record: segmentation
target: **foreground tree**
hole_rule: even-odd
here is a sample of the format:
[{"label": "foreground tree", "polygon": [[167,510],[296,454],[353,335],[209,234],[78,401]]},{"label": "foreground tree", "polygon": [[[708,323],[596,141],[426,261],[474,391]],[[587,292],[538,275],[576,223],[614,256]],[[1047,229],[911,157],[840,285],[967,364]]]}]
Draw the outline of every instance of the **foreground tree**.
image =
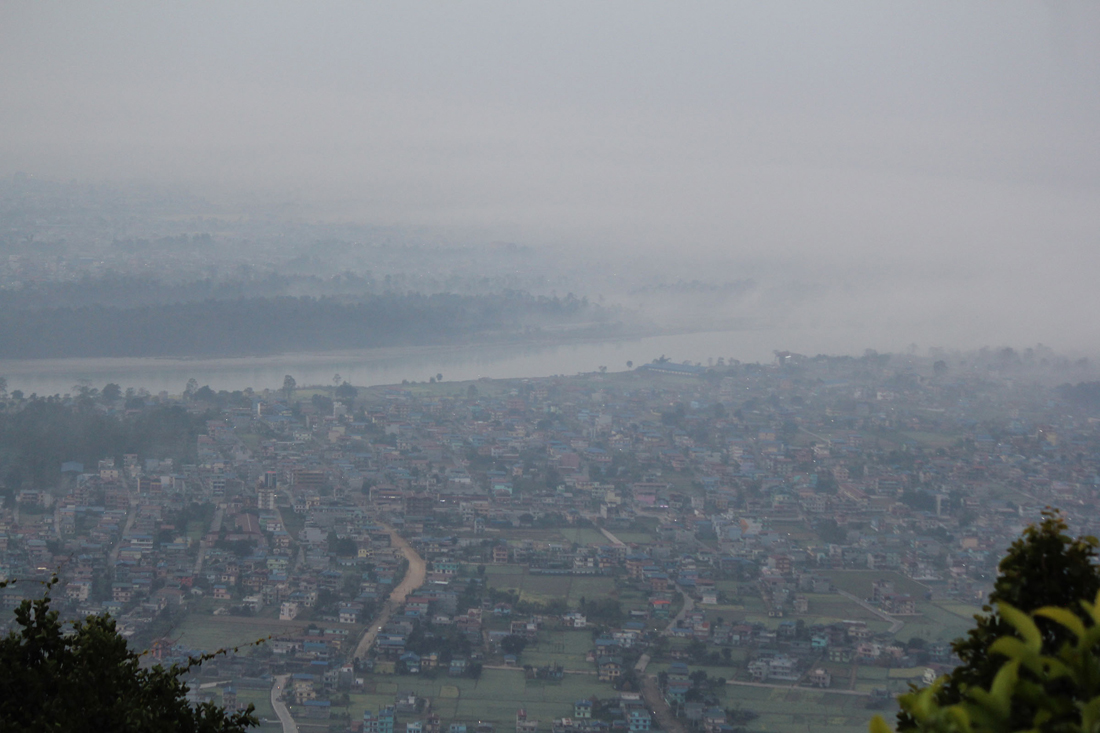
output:
[{"label": "foreground tree", "polygon": [[57,612],[50,610],[50,590],[57,580],[52,579],[43,598],[35,601],[24,600],[15,612],[17,628],[0,641],[0,729],[6,732],[111,733],[240,733],[258,724],[251,704],[244,712],[230,713],[211,702],[192,707],[186,699],[188,688],[181,676],[203,661],[201,657],[184,666],[140,668],[140,656],[131,651],[108,615],[96,615],[68,625],[60,623]]},{"label": "foreground tree", "polygon": [[[1002,660],[990,685],[965,687],[960,702],[945,706],[939,700],[946,677],[930,687],[901,696],[898,701],[914,728],[924,733],[1092,733],[1100,730],[1100,655],[1100,593],[1091,601],[1082,600],[1070,607],[1046,606],[1028,615],[1007,604],[1000,604],[997,609],[1001,619],[1013,631],[996,639],[989,649],[993,657]],[[1055,625],[1067,638],[1054,654],[1045,653],[1044,635],[1038,624]],[[870,726],[871,733],[891,733],[882,717],[875,717]]]},{"label": "foreground tree", "polygon": [[[898,719],[898,730],[942,730],[925,727],[915,713],[918,697],[925,710],[933,708],[939,710],[972,703],[975,691],[992,690],[1007,661],[1003,639],[1017,636],[1021,618],[1031,618],[1038,635],[1039,653],[1052,657],[1077,640],[1076,625],[1091,627],[1095,622],[1089,605],[1100,591],[1100,570],[1097,566],[1099,540],[1092,536],[1072,537],[1064,520],[1056,510],[1046,510],[1040,523],[1028,527],[999,564],[999,574],[983,614],[976,616],[976,627],[952,645],[962,663],[932,687],[903,697]],[[1007,712],[1004,730],[1032,730],[1039,706],[1036,701],[1021,697],[1014,698]],[[1051,607],[1061,609],[1056,618],[1044,610]],[[1064,730],[1060,728],[1042,727],[1035,730]]]}]

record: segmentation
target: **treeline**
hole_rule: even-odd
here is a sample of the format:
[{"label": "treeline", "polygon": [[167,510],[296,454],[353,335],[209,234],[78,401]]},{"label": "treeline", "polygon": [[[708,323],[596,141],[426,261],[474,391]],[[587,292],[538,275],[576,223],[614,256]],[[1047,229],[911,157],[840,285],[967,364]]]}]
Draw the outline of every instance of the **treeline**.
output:
[{"label": "treeline", "polygon": [[24,401],[20,407],[0,411],[0,482],[10,492],[26,487],[56,486],[61,481],[61,465],[67,461],[76,461],[84,464],[86,470],[94,470],[100,458],[115,458],[120,466],[124,454],[172,458],[179,462],[192,462],[196,459],[196,436],[205,431],[205,415],[195,415],[178,406],[154,406],[136,414],[120,416],[109,415],[79,401],[66,402],[56,398],[37,398]]},{"label": "treeline", "polygon": [[97,306],[127,308],[219,300],[233,300],[287,296],[344,297],[362,297],[384,290],[403,290],[397,287],[389,288],[389,281],[350,273],[326,277],[311,275],[289,275],[272,273],[260,278],[202,278],[170,282],[138,275],[110,274],[100,277],[87,276],[71,281],[48,281],[28,283],[18,289],[0,290],[0,310],[18,309],[75,308]]},{"label": "treeline", "polygon": [[526,293],[510,292],[495,295],[411,294],[380,294],[354,299],[299,297],[245,298],[131,307],[100,306],[0,309],[0,358],[183,356],[226,356],[464,342],[475,336],[509,337],[536,332],[542,327],[599,319],[604,312],[584,299],[536,297]]}]

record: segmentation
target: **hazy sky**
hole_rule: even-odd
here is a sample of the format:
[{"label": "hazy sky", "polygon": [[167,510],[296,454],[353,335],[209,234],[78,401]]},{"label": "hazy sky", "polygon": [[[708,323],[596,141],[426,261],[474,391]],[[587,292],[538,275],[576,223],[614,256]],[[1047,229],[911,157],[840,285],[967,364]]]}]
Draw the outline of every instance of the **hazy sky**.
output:
[{"label": "hazy sky", "polygon": [[0,6],[0,176],[19,170],[52,178],[155,180],[186,183],[215,198],[240,190],[307,202],[318,215],[390,223],[474,226],[524,243],[563,242],[730,263],[730,275],[778,271],[834,282],[821,318],[866,316],[869,295],[884,298],[872,315],[879,327],[905,326],[922,338],[956,332],[1028,342],[1100,337],[1090,318],[1100,307],[1095,275],[1100,266],[1100,4],[1092,2],[764,2],[680,3],[618,2],[292,3],[270,2],[47,3],[6,0]]}]

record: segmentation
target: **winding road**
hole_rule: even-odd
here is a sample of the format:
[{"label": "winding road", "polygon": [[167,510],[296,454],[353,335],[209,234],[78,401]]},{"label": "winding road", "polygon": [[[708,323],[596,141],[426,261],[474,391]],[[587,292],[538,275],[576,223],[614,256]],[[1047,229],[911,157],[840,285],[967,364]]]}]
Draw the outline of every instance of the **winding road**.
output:
[{"label": "winding road", "polygon": [[275,684],[271,691],[270,702],[282,726],[283,733],[298,733],[297,726],[284,703],[280,698],[287,681],[291,675],[280,675],[275,678]]},{"label": "winding road", "polygon": [[355,650],[354,657],[365,658],[378,633],[401,606],[409,594],[423,584],[426,576],[426,562],[405,539],[398,534],[393,528],[383,524],[383,526],[390,535],[392,544],[399,548],[410,564],[402,581],[392,592],[385,602],[381,611],[371,622]]}]

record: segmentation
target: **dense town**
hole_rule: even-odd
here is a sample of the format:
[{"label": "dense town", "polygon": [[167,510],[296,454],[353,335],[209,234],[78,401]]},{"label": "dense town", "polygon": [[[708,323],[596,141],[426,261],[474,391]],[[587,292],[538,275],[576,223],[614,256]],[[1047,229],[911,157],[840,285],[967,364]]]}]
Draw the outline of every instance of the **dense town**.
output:
[{"label": "dense town", "polygon": [[[966,632],[984,601],[1004,550],[1047,507],[1058,507],[1076,531],[1095,533],[1100,450],[1097,424],[1021,368],[1019,355],[1005,351],[982,361],[898,356],[809,357],[779,351],[771,364],[680,364],[663,357],[629,370],[550,378],[449,383],[440,375],[427,382],[359,390],[335,378],[332,387],[300,388],[289,375],[282,389],[219,394],[191,383],[182,395],[123,394],[116,386],[95,398],[94,409],[109,415],[138,414],[154,405],[173,405],[205,420],[188,462],[162,455],[104,456],[95,466],[69,461],[57,466],[58,485],[11,490],[0,512],[0,576],[19,580],[0,591],[5,610],[42,593],[41,580],[69,618],[107,611],[149,663],[169,664],[224,649],[191,675],[191,697],[239,708],[253,704],[267,728],[388,733],[600,733],[611,731],[864,730],[869,709],[890,710],[909,683],[927,682],[957,664],[949,643]],[[5,410],[21,410],[23,395],[11,395]]]}]

